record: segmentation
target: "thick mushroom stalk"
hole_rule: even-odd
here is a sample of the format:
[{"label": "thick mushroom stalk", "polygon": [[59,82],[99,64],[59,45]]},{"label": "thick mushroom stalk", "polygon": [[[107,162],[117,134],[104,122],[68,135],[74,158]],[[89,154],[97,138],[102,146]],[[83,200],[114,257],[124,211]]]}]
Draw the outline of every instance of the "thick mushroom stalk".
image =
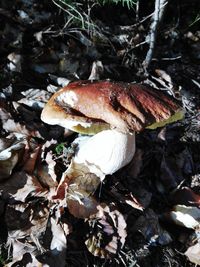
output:
[{"label": "thick mushroom stalk", "polygon": [[106,130],[96,134],[83,144],[80,148],[77,154],[73,160],[78,163],[83,163],[87,165],[92,172],[98,169],[105,175],[112,174],[120,169],[129,163],[132,159],[134,155],[135,151],[135,133],[129,134],[122,133],[116,130]]}]

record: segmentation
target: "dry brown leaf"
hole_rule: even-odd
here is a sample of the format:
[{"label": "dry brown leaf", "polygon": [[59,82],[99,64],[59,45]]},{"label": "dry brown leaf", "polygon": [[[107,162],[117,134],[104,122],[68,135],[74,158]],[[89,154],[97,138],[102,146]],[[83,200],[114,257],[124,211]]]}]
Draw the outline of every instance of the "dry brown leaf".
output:
[{"label": "dry brown leaf", "polygon": [[[43,266],[41,262],[45,262],[45,266],[58,266],[65,267],[65,258],[67,242],[66,237],[69,233],[69,228],[67,224],[61,221],[61,215],[60,210],[58,213],[56,206],[48,206],[48,203],[43,201],[32,202],[21,205],[8,205],[6,212],[6,220],[8,228],[8,245],[12,248],[13,254],[13,261],[7,266],[15,266],[14,263],[22,264],[22,266],[33,266],[32,263],[36,266]],[[24,259],[27,256],[31,263],[31,265],[23,265]],[[50,214],[50,207],[52,212]],[[21,255],[19,257],[19,250]],[[29,260],[25,263],[28,264]]]},{"label": "dry brown leaf", "polygon": [[98,202],[92,197],[87,195],[83,195],[86,193],[84,192],[80,193],[80,192],[81,191],[77,192],[78,197],[77,197],[73,195],[67,198],[67,206],[69,211],[74,217],[79,218],[85,219],[89,217],[97,212],[97,208]]},{"label": "dry brown leaf", "polygon": [[2,148],[5,147],[6,147],[6,140],[8,140],[8,144],[11,146],[9,146],[0,152],[0,170],[1,168],[0,177],[0,181],[1,181],[9,177],[12,173],[13,169],[16,165],[22,158],[22,154],[23,154],[26,142],[26,139],[21,136],[16,136],[11,136],[7,138],[2,139],[1,142]]},{"label": "dry brown leaf", "polygon": [[120,250],[124,245],[127,234],[126,231],[126,223],[122,214],[113,206],[109,206],[102,204],[97,206],[98,212],[89,219],[89,223],[91,226],[91,231],[90,236],[85,243],[89,251],[95,256],[102,258],[110,258],[120,251]]},{"label": "dry brown leaf", "polygon": [[104,71],[104,69],[103,65],[101,61],[94,61],[92,65],[92,67],[90,75],[88,79],[89,80],[97,80],[101,79],[102,75]]},{"label": "dry brown leaf", "polygon": [[10,178],[0,184],[0,191],[2,195],[2,197],[8,201],[10,200],[13,201],[18,201],[22,202],[26,201],[27,197],[34,196],[42,196],[48,192],[41,186],[41,185],[36,177],[32,175],[29,175],[22,171],[23,172],[17,172],[13,174]]},{"label": "dry brown leaf", "polygon": [[189,247],[185,253],[186,257],[187,256],[190,261],[191,262],[195,264],[200,265],[200,243],[198,243],[194,245],[190,247]]},{"label": "dry brown leaf", "polygon": [[192,206],[179,205],[175,205],[172,210],[164,214],[164,218],[178,225],[192,229],[200,229],[200,209],[196,207]]},{"label": "dry brown leaf", "polygon": [[39,145],[35,147],[33,151],[29,151],[29,153],[28,157],[25,161],[22,169],[24,169],[22,170],[29,174],[33,174],[38,158],[41,147],[40,145]]},{"label": "dry brown leaf", "polygon": [[77,191],[84,191],[88,196],[93,194],[99,185],[100,183],[100,178],[95,175],[95,174],[90,172],[88,168],[88,167],[83,164],[76,163],[72,160],[70,165],[66,171],[63,175],[61,180],[58,186],[57,191],[55,198],[62,199],[64,199],[66,196],[69,185],[70,185],[70,195],[74,194],[75,197]]},{"label": "dry brown leaf", "polygon": [[33,108],[35,110],[41,110],[44,106],[47,101],[48,101],[52,94],[44,90],[38,89],[29,89],[27,90],[22,92],[22,96],[23,95],[26,97],[19,100],[18,103],[21,103]]},{"label": "dry brown leaf", "polygon": [[0,120],[2,124],[3,129],[7,132],[10,133],[19,133],[28,136],[32,136],[40,138],[42,138],[40,134],[37,130],[28,130],[26,126],[18,122],[15,122],[10,113],[4,108],[0,108]]}]

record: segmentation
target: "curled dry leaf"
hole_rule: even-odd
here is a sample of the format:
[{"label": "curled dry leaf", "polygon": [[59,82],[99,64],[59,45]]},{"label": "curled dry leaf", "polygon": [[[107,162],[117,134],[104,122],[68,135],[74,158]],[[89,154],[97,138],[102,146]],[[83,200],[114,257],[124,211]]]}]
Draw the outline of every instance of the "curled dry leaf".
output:
[{"label": "curled dry leaf", "polygon": [[70,190],[68,193],[71,195],[76,194],[79,190],[84,191],[87,196],[92,195],[95,191],[100,183],[100,178],[98,177],[93,173],[92,174],[86,165],[77,163],[72,160],[71,163],[66,171],[63,175],[61,180],[58,186],[57,191],[55,198],[63,199],[68,196],[66,195],[69,185],[71,185]]},{"label": "curled dry leaf", "polygon": [[30,90],[23,91],[22,94],[23,95],[26,97],[21,99],[17,102],[20,103],[22,103],[30,107],[31,107],[36,110],[41,110],[44,106],[47,101],[48,101],[52,94],[44,90],[38,89],[28,89]]},{"label": "curled dry leaf", "polygon": [[[1,148],[5,148],[0,151],[0,170],[1,168],[0,177],[0,181],[1,181],[9,177],[12,173],[13,168],[14,168],[20,159],[22,159],[22,155],[24,150],[26,141],[25,138],[21,138],[23,137],[16,139],[14,136],[10,138],[5,138],[1,139]],[[9,145],[7,148],[7,141]]]},{"label": "curled dry leaf", "polygon": [[97,212],[96,207],[98,203],[92,196],[95,191],[100,183],[100,179],[93,172],[92,174],[86,165],[76,163],[72,160],[67,170],[63,175],[61,180],[58,186],[56,194],[53,198],[54,201],[60,201],[66,199],[66,203],[69,210],[72,215],[78,218],[87,218],[93,214]]},{"label": "curled dry leaf", "polygon": [[97,212],[97,207],[98,203],[95,199],[94,197],[90,196],[83,191],[81,193],[80,189],[78,192],[76,192],[72,195],[67,198],[67,206],[69,211],[74,217],[79,218],[85,219],[89,217]]},{"label": "curled dry leaf", "polygon": [[10,62],[8,63],[8,67],[10,71],[21,72],[21,70],[22,56],[19,54],[17,54],[13,52],[14,53],[10,53],[7,57]]},{"label": "curled dry leaf", "polygon": [[174,223],[178,225],[193,229],[199,229],[200,227],[200,209],[194,206],[176,205],[175,205],[172,210],[164,215],[165,218]]},{"label": "curled dry leaf", "polygon": [[102,76],[104,69],[103,65],[101,61],[94,61],[92,65],[92,67],[90,75],[88,79],[89,80],[99,80]]},{"label": "curled dry leaf", "polygon": [[57,142],[56,141],[52,139],[53,140],[47,141],[42,145],[40,153],[40,157],[37,162],[35,170],[35,174],[43,185],[48,188],[56,187],[57,185],[57,176],[55,171],[56,163],[52,150],[52,149]]},{"label": "curled dry leaf", "polygon": [[35,196],[43,196],[48,193],[47,192],[41,185],[38,180],[35,176],[26,174],[25,172],[21,171],[22,172],[17,172],[13,174],[10,178],[0,184],[0,191],[2,195],[2,197],[8,201],[10,200],[16,202],[16,201],[25,202],[28,197]]},{"label": "curled dry leaf", "polygon": [[191,262],[195,264],[200,265],[200,243],[198,243],[194,245],[190,247],[189,247],[185,253],[186,257],[187,256],[190,261]]},{"label": "curled dry leaf", "polygon": [[[41,264],[45,262],[45,266],[65,266],[65,258],[67,242],[66,237],[69,233],[69,229],[67,223],[62,222],[61,212],[56,212],[56,206],[49,206],[48,202],[38,201],[34,203],[32,202],[21,205],[8,205],[6,212],[6,220],[8,228],[8,244],[12,249],[12,253],[13,261],[7,266],[15,266],[14,263],[18,262],[19,266],[44,266]],[[23,265],[24,258],[33,259],[34,265]]]},{"label": "curled dry leaf", "polygon": [[127,234],[126,231],[126,223],[122,214],[113,206],[109,206],[102,204],[97,206],[98,212],[89,219],[88,221],[91,227],[90,237],[86,241],[85,243],[89,251],[95,256],[102,258],[110,258],[120,251],[120,250],[124,245]]},{"label": "curled dry leaf", "polygon": [[24,125],[18,122],[15,122],[8,110],[4,108],[0,108],[0,121],[4,130],[9,133],[19,133],[28,136],[32,136],[36,137],[41,138],[41,137],[40,133],[36,130],[30,130]]}]

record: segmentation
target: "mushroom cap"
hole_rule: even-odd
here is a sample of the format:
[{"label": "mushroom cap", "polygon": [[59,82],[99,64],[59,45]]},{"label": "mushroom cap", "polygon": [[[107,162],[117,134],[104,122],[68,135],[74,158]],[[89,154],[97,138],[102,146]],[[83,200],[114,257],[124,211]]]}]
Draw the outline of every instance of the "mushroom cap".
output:
[{"label": "mushroom cap", "polygon": [[153,89],[145,85],[119,82],[103,81],[79,81],[71,83],[54,94],[44,108],[41,115],[41,119],[45,122],[52,125],[57,124],[73,130],[90,127],[94,125],[101,128],[114,128],[125,133],[136,131],[138,132],[151,125],[155,128],[158,126],[162,126],[175,114],[180,114],[169,122],[175,121],[182,118],[183,116],[181,109],[176,100],[161,91]]}]

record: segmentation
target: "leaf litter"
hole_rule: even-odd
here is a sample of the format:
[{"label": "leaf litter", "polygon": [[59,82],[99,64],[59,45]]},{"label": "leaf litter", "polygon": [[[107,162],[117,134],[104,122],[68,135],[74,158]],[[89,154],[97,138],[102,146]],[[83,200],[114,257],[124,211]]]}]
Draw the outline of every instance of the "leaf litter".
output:
[{"label": "leaf litter", "polygon": [[[122,265],[127,266],[193,266],[199,263],[199,245],[200,241],[199,228],[199,173],[200,169],[199,158],[199,86],[198,67],[187,64],[189,60],[183,49],[181,58],[185,57],[180,68],[180,57],[176,55],[173,45],[180,38],[175,32],[163,31],[166,44],[159,46],[150,74],[147,78],[142,74],[139,61],[145,41],[146,29],[142,24],[138,28],[130,18],[126,18],[127,25],[110,25],[104,28],[104,22],[97,21],[104,29],[90,35],[84,30],[61,27],[57,23],[58,13],[51,11],[53,6],[25,0],[17,2],[16,7],[10,7],[6,1],[2,2],[3,7],[0,13],[0,19],[4,21],[4,27],[0,28],[1,33],[2,73],[0,79],[1,88],[0,101],[0,169],[0,212],[5,230],[0,234],[1,246],[7,246],[7,254],[4,266],[65,266],[76,261],[71,266],[83,265],[88,266]],[[78,137],[58,126],[45,125],[40,119],[40,112],[52,94],[60,88],[77,79],[111,79],[135,82],[140,81],[149,84],[158,90],[164,90],[181,100],[186,110],[185,121],[164,128],[162,132],[158,130],[144,132],[137,136],[138,150],[130,165],[101,181],[84,166],[78,166],[74,175],[69,172],[76,150],[73,141]],[[188,31],[184,38],[185,44],[193,48],[192,57],[198,57],[198,33]],[[183,236],[193,241],[186,243],[180,241]],[[167,249],[174,257],[166,259]],[[159,52],[166,50],[159,63]],[[84,254],[87,260],[76,257]]]}]

